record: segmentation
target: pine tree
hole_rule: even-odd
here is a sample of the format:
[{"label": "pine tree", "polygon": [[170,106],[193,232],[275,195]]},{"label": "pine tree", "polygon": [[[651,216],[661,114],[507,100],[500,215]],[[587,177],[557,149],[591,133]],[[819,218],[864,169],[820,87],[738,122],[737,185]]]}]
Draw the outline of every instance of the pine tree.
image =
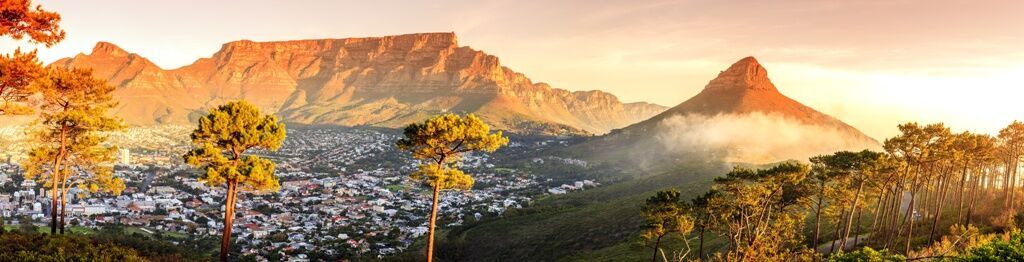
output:
[{"label": "pine tree", "polygon": [[433,256],[435,228],[439,197],[442,190],[455,189],[469,190],[474,182],[471,176],[458,169],[457,164],[465,153],[473,151],[493,152],[510,141],[499,132],[491,133],[488,125],[472,114],[463,117],[453,114],[446,114],[431,118],[422,123],[411,124],[404,129],[404,138],[398,141],[396,145],[401,150],[410,152],[414,158],[422,161],[417,171],[410,175],[415,180],[421,181],[432,188],[432,203],[429,221],[427,251],[427,262],[432,261]]},{"label": "pine tree", "polygon": [[654,196],[647,199],[645,203],[641,208],[641,215],[646,221],[645,227],[641,235],[648,240],[655,240],[653,249],[652,262],[656,261],[658,252],[661,251],[664,259],[665,254],[660,249],[660,245],[663,238],[669,234],[676,233],[685,240],[686,237],[694,227],[694,222],[689,213],[689,208],[686,202],[681,202],[679,191],[674,189],[657,191]]},{"label": "pine tree", "polygon": [[[93,78],[90,70],[54,68],[49,70],[45,76],[37,81],[37,90],[42,94],[43,100],[35,134],[35,145],[22,165],[25,170],[25,179],[36,179],[51,188],[51,233],[64,232],[64,217],[68,191],[75,186],[93,193],[104,192],[119,194],[125,187],[123,182],[118,178],[114,177],[112,168],[113,154],[118,148],[102,145],[108,139],[101,132],[116,130],[121,127],[120,120],[107,116],[107,111],[117,104],[113,102],[112,93],[114,89],[104,81]],[[61,210],[58,223],[58,208]]]},{"label": "pine tree", "polygon": [[185,162],[201,170],[200,180],[211,187],[225,186],[226,190],[224,225],[220,255],[221,261],[227,261],[230,245],[231,234],[235,212],[237,193],[239,189],[276,192],[280,188],[278,179],[274,173],[275,165],[272,161],[258,156],[245,154],[251,149],[261,149],[275,151],[280,147],[286,136],[286,128],[274,115],[263,115],[257,107],[245,101],[236,101],[212,109],[209,114],[199,119],[198,126],[191,134],[193,148],[183,156]]}]

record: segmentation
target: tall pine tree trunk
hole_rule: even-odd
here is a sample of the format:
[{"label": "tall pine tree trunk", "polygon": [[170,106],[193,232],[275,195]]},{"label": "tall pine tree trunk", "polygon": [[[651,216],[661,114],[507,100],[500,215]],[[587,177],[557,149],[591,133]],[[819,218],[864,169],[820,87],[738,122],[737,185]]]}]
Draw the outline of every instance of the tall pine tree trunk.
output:
[{"label": "tall pine tree trunk", "polygon": [[912,190],[910,200],[907,211],[908,228],[907,235],[905,253],[903,254],[909,254],[911,246],[911,242],[913,235],[913,229],[915,221],[913,213],[916,197],[916,190]]},{"label": "tall pine tree trunk", "polygon": [[228,260],[228,255],[230,251],[231,239],[231,235],[233,223],[237,188],[237,181],[233,180],[228,180],[227,197],[225,208],[224,226],[222,238],[220,258],[222,262]]},{"label": "tall pine tree trunk", "polygon": [[427,262],[431,262],[433,258],[434,244],[435,229],[436,219],[438,207],[438,201],[440,189],[440,183],[435,182],[435,184],[433,187],[433,200],[429,222],[428,243],[426,257]]},{"label": "tall pine tree trunk", "polygon": [[812,244],[811,248],[817,248],[820,235],[820,223],[821,211],[823,203],[824,193],[824,180],[822,180],[820,184],[820,188],[818,198],[815,215],[815,222],[814,235]]},{"label": "tall pine tree trunk", "polygon": [[864,182],[860,181],[859,185],[852,203],[851,202],[850,211],[848,215],[847,215],[845,227],[841,242],[841,250],[845,250],[846,244],[850,234],[854,216],[855,212],[853,211],[857,210],[857,206],[859,202],[860,196],[863,190]]},{"label": "tall pine tree trunk", "polygon": [[659,235],[654,246],[654,251],[652,257],[652,262],[656,262],[657,257],[661,240],[664,235]]},{"label": "tall pine tree trunk", "polygon": [[59,233],[63,235],[65,232],[65,227],[66,223],[65,222],[66,213],[67,197],[65,192],[63,195],[62,193],[60,204],[61,204],[60,211]]},{"label": "tall pine tree trunk", "polygon": [[948,176],[940,181],[939,193],[935,207],[935,213],[933,217],[933,222],[930,230],[929,239],[929,244],[933,243],[935,236],[938,223],[940,222],[941,214],[943,210],[947,190],[946,189],[949,183],[949,179]]}]

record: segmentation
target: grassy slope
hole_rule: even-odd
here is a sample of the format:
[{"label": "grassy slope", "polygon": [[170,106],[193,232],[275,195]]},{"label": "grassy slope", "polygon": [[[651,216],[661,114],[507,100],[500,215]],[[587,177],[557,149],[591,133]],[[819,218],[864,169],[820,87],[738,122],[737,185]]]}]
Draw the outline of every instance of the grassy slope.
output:
[{"label": "grassy slope", "polygon": [[[540,199],[530,208],[519,210],[500,219],[489,220],[453,229],[441,245],[441,254],[448,254],[447,259],[477,261],[490,259],[532,261],[549,261],[615,246],[635,239],[642,223],[638,213],[643,200],[655,191],[668,188],[676,188],[684,192],[684,197],[691,198],[704,193],[713,178],[727,172],[724,166],[717,164],[689,165],[671,170],[638,177],[610,185],[571,194]],[[648,254],[642,248],[625,249],[635,250],[621,255],[638,254]]]}]

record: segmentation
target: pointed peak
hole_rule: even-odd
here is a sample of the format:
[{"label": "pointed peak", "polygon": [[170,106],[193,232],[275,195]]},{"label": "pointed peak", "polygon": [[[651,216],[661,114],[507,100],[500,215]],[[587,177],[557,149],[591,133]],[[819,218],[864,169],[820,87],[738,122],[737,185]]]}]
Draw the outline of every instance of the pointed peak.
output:
[{"label": "pointed peak", "polygon": [[713,90],[717,91],[726,90],[753,90],[778,91],[768,78],[766,69],[758,62],[756,58],[750,56],[739,60],[733,64],[727,69],[719,74],[717,78],[708,83],[704,90]]},{"label": "pointed peak", "polygon": [[94,47],[91,54],[94,55],[119,56],[126,56],[130,54],[121,48],[113,44],[108,42],[100,41]]}]

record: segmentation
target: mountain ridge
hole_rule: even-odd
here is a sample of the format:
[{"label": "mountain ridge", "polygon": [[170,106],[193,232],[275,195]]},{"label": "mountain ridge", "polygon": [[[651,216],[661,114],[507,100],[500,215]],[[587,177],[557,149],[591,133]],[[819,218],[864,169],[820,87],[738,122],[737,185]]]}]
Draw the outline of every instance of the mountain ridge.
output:
[{"label": "mountain ridge", "polygon": [[261,42],[241,40],[226,43],[212,55],[175,69],[163,69],[141,56],[124,50],[109,42],[98,42],[89,55],[81,54],[55,61],[52,66],[93,68],[96,75],[116,86],[115,96],[123,102],[115,111],[130,123],[143,125],[190,122],[207,108],[234,99],[246,99],[288,121],[309,124],[366,125],[398,127],[444,112],[475,113],[496,128],[527,133],[564,134],[600,134],[638,122],[662,111],[665,107],[648,103],[623,103],[615,96],[602,91],[570,91],[551,87],[545,83],[537,82],[502,65],[497,57],[466,46],[459,46],[455,33],[423,33],[378,37],[298,40]]}]

